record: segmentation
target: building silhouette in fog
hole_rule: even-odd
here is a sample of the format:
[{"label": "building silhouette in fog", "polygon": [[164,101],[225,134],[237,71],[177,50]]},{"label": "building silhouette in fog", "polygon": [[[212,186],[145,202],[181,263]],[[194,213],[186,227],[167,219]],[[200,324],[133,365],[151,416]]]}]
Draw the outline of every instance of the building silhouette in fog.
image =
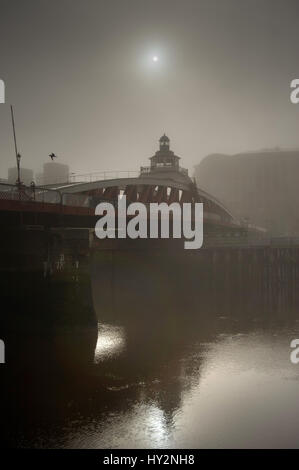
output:
[{"label": "building silhouette in fog", "polygon": [[220,199],[233,213],[236,217],[248,219],[250,223],[267,228],[274,235],[299,235],[299,216],[298,212],[299,196],[299,187],[298,183],[299,171],[299,150],[287,150],[273,149],[242,153],[234,155],[212,154],[204,158],[195,168],[195,175],[198,185]]},{"label": "building silhouette in fog", "polygon": [[[34,175],[33,170],[26,168],[21,167],[21,172],[20,170],[21,177],[21,181],[26,185],[30,185],[34,178]],[[15,184],[17,180],[18,176],[18,174],[17,167],[13,167],[8,169],[8,183],[11,184]]]},{"label": "building silhouette in fog", "polygon": [[52,161],[44,164],[43,167],[43,172],[36,175],[36,183],[39,185],[44,185],[58,183],[67,183],[69,179],[69,166],[67,165]]}]

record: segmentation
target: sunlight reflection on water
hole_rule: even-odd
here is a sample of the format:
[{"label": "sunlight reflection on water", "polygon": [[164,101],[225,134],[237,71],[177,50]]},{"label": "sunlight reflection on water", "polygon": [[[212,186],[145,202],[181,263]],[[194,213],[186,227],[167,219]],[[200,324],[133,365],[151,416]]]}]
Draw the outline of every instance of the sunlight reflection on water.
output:
[{"label": "sunlight reflection on water", "polygon": [[94,362],[97,363],[117,355],[121,354],[121,353],[125,347],[126,342],[125,339],[125,329],[122,327],[112,326],[107,324],[98,325],[98,339],[95,352],[95,357]]},{"label": "sunlight reflection on water", "polygon": [[162,333],[154,326],[154,333],[143,329],[138,333],[134,324],[133,334],[127,327],[99,324],[98,341],[91,376],[85,376],[80,389],[66,389],[67,404],[61,408],[62,425],[53,418],[53,426],[44,430],[38,429],[38,439],[24,441],[24,446],[75,448],[272,448],[298,447],[299,425],[299,408],[298,393],[299,367],[290,363],[290,340],[299,336],[297,323],[290,327],[254,325],[250,327],[228,322],[220,322],[215,328],[192,325],[192,333],[181,330],[175,341],[171,343],[169,329]]},{"label": "sunlight reflection on water", "polygon": [[[70,425],[63,447],[104,448],[160,448],[267,447],[286,447],[290,444],[295,445],[299,434],[299,409],[297,395],[299,372],[289,361],[289,339],[296,333],[278,328],[274,331],[268,330],[227,333],[220,332],[211,338],[203,336],[202,341],[189,342],[183,350],[170,350],[167,363],[154,361],[154,349],[159,349],[159,344],[152,344],[153,360],[145,372],[143,382],[130,377],[126,378],[127,387],[111,388],[116,403],[95,420],[83,419],[79,426]],[[97,364],[113,356],[118,363],[127,346],[124,328],[103,324],[100,328],[96,357]],[[135,359],[129,356],[130,368]],[[121,371],[126,377],[126,370],[122,364]]]}]

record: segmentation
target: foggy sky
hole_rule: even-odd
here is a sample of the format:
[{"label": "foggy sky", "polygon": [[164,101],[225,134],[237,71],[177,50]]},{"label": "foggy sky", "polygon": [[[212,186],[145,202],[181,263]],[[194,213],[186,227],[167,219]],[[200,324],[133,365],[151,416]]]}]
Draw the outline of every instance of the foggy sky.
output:
[{"label": "foggy sky", "polygon": [[[298,55],[299,43],[299,4],[297,0],[49,0],[0,0],[0,77],[6,83],[6,104],[0,104],[0,176],[7,177],[7,168],[15,164],[9,109],[9,104],[14,104],[18,144],[22,157],[22,165],[40,171],[52,151],[60,156],[58,161],[69,164],[72,171],[80,173],[105,170],[138,170],[157,149],[157,140],[165,132],[170,136],[172,149],[182,157],[182,165],[191,169],[207,154],[217,152],[231,153],[268,147],[299,147],[299,107],[290,103],[290,81],[299,77]],[[160,57],[156,65],[150,60],[153,55]]]}]

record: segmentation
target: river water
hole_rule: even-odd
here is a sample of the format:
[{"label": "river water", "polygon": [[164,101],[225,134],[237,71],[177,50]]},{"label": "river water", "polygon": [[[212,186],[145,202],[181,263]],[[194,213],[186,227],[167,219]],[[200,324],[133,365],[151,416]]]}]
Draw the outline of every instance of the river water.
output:
[{"label": "river water", "polygon": [[249,322],[219,315],[212,319],[193,319],[183,312],[184,321],[146,323],[116,324],[100,323],[93,363],[79,368],[71,377],[61,371],[54,373],[43,368],[44,375],[22,377],[14,391],[10,388],[2,412],[2,427],[6,429],[3,438],[7,446],[55,448],[276,448],[299,447],[299,366],[290,362],[290,340],[299,337],[299,322],[294,320],[286,323],[256,319]]}]

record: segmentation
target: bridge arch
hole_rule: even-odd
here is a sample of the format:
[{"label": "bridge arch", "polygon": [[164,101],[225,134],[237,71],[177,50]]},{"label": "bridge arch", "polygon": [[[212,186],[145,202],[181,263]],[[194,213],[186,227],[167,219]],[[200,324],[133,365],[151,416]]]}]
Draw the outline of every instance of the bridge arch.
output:
[{"label": "bridge arch", "polygon": [[82,183],[73,183],[57,187],[64,195],[64,200],[69,201],[68,195],[81,195],[89,198],[89,203],[94,206],[102,200],[116,201],[118,196],[124,194],[129,202],[141,202],[145,204],[153,202],[165,202],[169,204],[173,202],[178,202],[182,204],[186,202],[202,202],[204,205],[205,217],[212,219],[230,223],[236,222],[233,216],[225,206],[213,196],[199,188],[190,179],[190,183],[176,181],[170,178],[157,178],[148,176],[145,178],[140,177],[130,178],[119,178]]}]

